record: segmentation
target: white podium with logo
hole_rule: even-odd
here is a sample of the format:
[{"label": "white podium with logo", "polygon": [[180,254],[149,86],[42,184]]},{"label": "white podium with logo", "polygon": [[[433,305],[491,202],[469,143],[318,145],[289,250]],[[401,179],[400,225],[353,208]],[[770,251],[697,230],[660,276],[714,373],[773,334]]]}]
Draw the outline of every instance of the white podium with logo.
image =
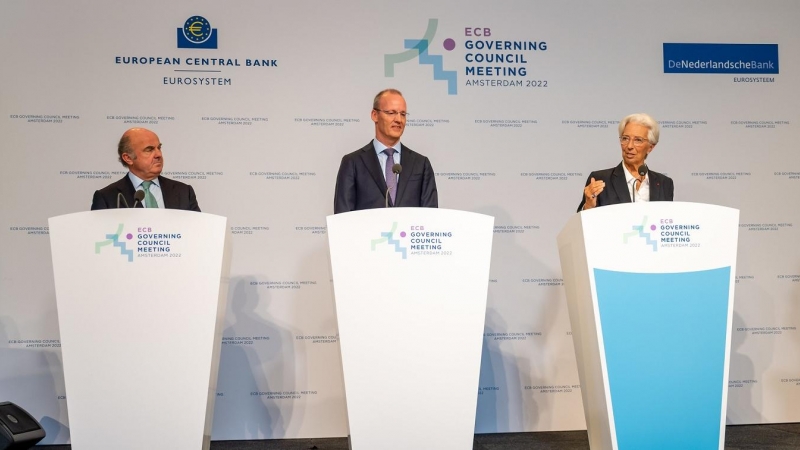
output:
[{"label": "white podium with logo", "polygon": [[209,445],[230,264],[226,218],[197,212],[157,209],[115,209],[78,213],[50,218],[49,223],[71,442],[75,449],[208,449]]},{"label": "white podium with logo", "polygon": [[596,208],[573,216],[557,236],[591,449],[636,450],[687,449],[720,450],[724,448],[727,389],[739,218],[739,210],[705,204],[670,202],[642,202]]},{"label": "white podium with logo", "polygon": [[461,211],[424,208],[390,208],[359,211],[327,217],[332,270],[350,433],[350,443],[353,450],[402,450],[426,448],[472,450],[476,411],[494,221],[493,217]]}]

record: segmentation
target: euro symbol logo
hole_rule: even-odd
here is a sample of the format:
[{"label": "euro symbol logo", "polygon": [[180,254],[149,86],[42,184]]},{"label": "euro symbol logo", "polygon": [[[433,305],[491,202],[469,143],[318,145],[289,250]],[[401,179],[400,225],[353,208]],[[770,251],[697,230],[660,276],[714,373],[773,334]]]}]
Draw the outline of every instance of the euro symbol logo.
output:
[{"label": "euro symbol logo", "polygon": [[211,37],[212,29],[208,20],[201,16],[193,16],[185,21],[183,28],[183,33],[185,37],[190,43],[197,44],[203,43]]},{"label": "euro symbol logo", "polygon": [[188,31],[194,36],[198,37],[202,37],[202,23],[198,21],[194,21],[188,28]]}]

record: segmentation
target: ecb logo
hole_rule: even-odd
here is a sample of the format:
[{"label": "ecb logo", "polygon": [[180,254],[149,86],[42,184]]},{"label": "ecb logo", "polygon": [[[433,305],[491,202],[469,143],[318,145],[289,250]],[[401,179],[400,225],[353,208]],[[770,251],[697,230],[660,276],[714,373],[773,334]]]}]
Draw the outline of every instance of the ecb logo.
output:
[{"label": "ecb logo", "polygon": [[[645,231],[647,228],[647,216],[643,216],[641,225],[632,225],[632,231],[623,234],[623,243],[627,244],[630,238],[635,238],[647,246],[651,246],[653,252],[658,252],[658,241],[652,238],[649,232]],[[653,231],[657,230],[655,225],[650,225],[649,230]]]},{"label": "ecb logo", "polygon": [[[421,39],[404,39],[404,45],[405,51],[384,55],[384,69],[385,77],[394,77],[395,65],[415,59],[417,59],[420,65],[430,65],[433,69],[433,79],[436,81],[446,81],[447,85],[448,95],[457,95],[457,71],[445,70],[443,62],[443,55],[429,54],[429,47],[436,33],[438,25],[438,19],[429,19],[426,31]],[[454,44],[450,38],[444,43],[445,47],[448,51],[454,49]]]},{"label": "ecb logo", "polygon": [[[394,235],[397,229],[397,222],[393,222],[391,230],[387,232],[380,232],[381,237],[376,239],[371,239],[371,250],[375,252],[377,244],[385,243],[393,248],[395,252],[402,255],[402,259],[407,259],[407,249],[401,245],[399,240],[395,239]],[[404,231],[400,233],[400,237],[405,237],[406,233]]]},{"label": "ecb logo", "polygon": [[177,48],[204,49],[217,49],[217,29],[211,28],[209,21],[201,16],[192,16],[186,20],[182,28],[177,28]]},{"label": "ecb logo", "polygon": [[[129,262],[133,262],[134,253],[133,250],[127,248],[126,243],[120,240],[124,228],[124,224],[119,224],[116,233],[112,234],[105,234],[106,240],[95,242],[95,253],[99,255],[103,246],[111,245],[118,248],[122,256],[127,258]],[[125,236],[129,241],[133,236],[130,233]]]}]

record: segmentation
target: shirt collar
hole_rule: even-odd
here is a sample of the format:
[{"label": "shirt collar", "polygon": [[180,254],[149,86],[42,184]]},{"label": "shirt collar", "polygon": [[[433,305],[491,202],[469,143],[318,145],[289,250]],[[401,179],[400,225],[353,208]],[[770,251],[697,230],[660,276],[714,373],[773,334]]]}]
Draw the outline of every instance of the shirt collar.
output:
[{"label": "shirt collar", "polygon": [[[626,178],[626,182],[629,186],[632,183],[635,178],[628,170],[624,163],[622,164],[623,170]],[[643,184],[648,185],[649,185],[649,172],[645,175],[644,179]]]},{"label": "shirt collar", "polygon": [[[128,175],[133,185],[135,190],[139,188],[144,180],[143,180],[131,172],[129,172]],[[151,180],[153,184],[160,188],[159,179],[157,176],[155,179]]]},{"label": "shirt collar", "polygon": [[[376,152],[376,154],[380,155],[385,149],[390,148],[386,146],[382,143],[376,139],[373,139],[373,145]],[[400,154],[402,150],[402,145],[399,141],[395,146],[391,148],[394,148],[397,153]]]}]

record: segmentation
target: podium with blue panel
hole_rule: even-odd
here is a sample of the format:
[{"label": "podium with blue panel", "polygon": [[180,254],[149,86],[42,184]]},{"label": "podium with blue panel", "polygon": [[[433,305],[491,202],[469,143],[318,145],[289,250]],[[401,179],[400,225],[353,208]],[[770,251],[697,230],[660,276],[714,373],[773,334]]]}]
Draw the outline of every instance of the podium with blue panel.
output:
[{"label": "podium with blue panel", "polygon": [[723,449],[739,216],[739,210],[714,205],[674,202],[642,202],[595,208],[573,216],[557,237],[577,361],[591,450]]}]

